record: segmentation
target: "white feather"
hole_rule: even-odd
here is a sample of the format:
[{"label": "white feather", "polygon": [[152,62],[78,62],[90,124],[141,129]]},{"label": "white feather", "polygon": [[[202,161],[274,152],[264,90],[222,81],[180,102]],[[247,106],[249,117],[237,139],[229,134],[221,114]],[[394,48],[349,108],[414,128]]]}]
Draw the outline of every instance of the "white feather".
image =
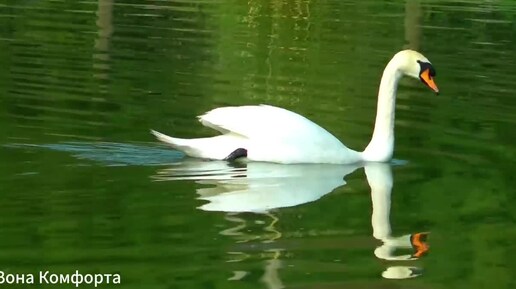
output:
[{"label": "white feather", "polygon": [[156,136],[157,139],[170,145],[174,148],[184,152],[187,155],[192,157],[217,160],[223,160],[237,148],[243,148],[247,147],[247,139],[239,135],[231,133],[207,138],[185,139],[171,137],[151,129],[151,133]]}]

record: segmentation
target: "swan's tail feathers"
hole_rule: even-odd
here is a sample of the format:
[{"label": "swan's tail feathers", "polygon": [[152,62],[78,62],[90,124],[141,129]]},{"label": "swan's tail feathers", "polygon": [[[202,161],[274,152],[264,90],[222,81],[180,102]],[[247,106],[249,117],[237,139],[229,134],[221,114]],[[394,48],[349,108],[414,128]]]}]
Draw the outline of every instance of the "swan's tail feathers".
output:
[{"label": "swan's tail feathers", "polygon": [[193,148],[191,143],[195,140],[191,140],[187,139],[172,137],[167,135],[151,129],[151,133],[159,140],[167,144],[176,149],[181,151],[187,155],[193,157],[202,157],[199,151],[194,146]]},{"label": "swan's tail feathers", "polygon": [[185,139],[171,137],[151,129],[151,133],[159,140],[167,144],[191,157],[210,159],[219,160],[223,160],[231,154],[234,150],[243,146],[241,137],[230,135],[221,135],[207,138]]},{"label": "swan's tail feathers", "polygon": [[151,130],[151,133],[159,140],[163,142],[168,144],[177,149],[180,149],[184,140],[185,139],[175,138],[171,137],[161,133],[154,130]]}]

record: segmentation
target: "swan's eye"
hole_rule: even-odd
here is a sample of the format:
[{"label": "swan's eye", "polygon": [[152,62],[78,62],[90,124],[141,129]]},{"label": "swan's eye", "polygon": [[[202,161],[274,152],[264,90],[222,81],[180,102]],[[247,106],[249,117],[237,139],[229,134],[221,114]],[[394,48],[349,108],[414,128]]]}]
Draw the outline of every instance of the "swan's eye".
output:
[{"label": "swan's eye", "polygon": [[431,64],[427,62],[423,62],[419,60],[417,60],[420,66],[420,76],[424,71],[429,70],[429,74],[431,77],[435,77],[436,76],[436,72],[434,68]]}]

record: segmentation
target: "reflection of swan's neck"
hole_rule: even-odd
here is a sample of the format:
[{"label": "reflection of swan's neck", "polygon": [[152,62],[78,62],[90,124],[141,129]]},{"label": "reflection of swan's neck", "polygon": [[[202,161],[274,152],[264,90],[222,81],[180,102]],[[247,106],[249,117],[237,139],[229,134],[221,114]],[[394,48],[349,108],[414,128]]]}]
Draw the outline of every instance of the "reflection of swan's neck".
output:
[{"label": "reflection of swan's neck", "polygon": [[394,254],[397,248],[412,248],[412,235],[405,235],[398,237],[391,236],[391,227],[389,218],[390,214],[391,198],[391,193],[393,184],[392,177],[392,173],[389,165],[382,163],[370,163],[365,166],[365,171],[368,182],[371,188],[371,195],[373,210],[371,218],[371,222],[373,230],[373,235],[376,239],[381,240],[383,244],[375,249],[374,253],[378,258],[386,260],[412,260],[416,258],[413,254],[398,255]]},{"label": "reflection of swan's neck", "polygon": [[390,159],[392,155],[394,146],[394,128],[395,106],[395,102],[397,86],[402,74],[399,68],[398,58],[394,57],[388,64],[384,70],[379,89],[377,107],[377,111],[374,130],[372,138],[370,142],[362,154],[365,161],[386,161]]},{"label": "reflection of swan's neck", "polygon": [[389,217],[390,213],[391,197],[391,191],[393,186],[391,169],[389,165],[380,163],[372,163],[365,166],[365,171],[368,182],[371,188],[371,196],[373,208],[371,221],[373,229],[373,235],[376,239],[385,240],[391,237],[391,229]]}]

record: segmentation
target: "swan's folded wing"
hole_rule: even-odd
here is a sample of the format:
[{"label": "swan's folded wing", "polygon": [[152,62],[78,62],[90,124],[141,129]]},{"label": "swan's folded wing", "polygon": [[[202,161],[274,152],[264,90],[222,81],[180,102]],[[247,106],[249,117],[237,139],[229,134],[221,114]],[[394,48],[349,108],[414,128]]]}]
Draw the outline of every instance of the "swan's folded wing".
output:
[{"label": "swan's folded wing", "polygon": [[199,120],[204,126],[212,128],[224,134],[231,132],[248,137],[255,136],[263,133],[267,130],[262,121],[261,120],[267,112],[264,110],[262,106],[240,106],[238,107],[220,107],[207,112],[203,115],[199,116]]},{"label": "swan's folded wing", "polygon": [[330,133],[310,120],[296,113],[277,107],[265,105],[255,106],[225,107],[214,109],[199,117],[202,124],[219,131],[226,135],[241,136],[245,141],[248,159],[256,161],[262,161],[282,163],[352,163],[360,160],[360,154],[353,150],[349,149]]},{"label": "swan's folded wing", "polygon": [[222,107],[214,109],[199,117],[200,122],[205,126],[212,128],[224,134],[230,132],[244,136],[251,139],[273,139],[278,138],[284,140],[297,141],[301,141],[309,139],[329,141],[341,145],[340,141],[324,129],[306,118],[298,114],[282,108],[266,105],[260,105],[257,106]]}]

